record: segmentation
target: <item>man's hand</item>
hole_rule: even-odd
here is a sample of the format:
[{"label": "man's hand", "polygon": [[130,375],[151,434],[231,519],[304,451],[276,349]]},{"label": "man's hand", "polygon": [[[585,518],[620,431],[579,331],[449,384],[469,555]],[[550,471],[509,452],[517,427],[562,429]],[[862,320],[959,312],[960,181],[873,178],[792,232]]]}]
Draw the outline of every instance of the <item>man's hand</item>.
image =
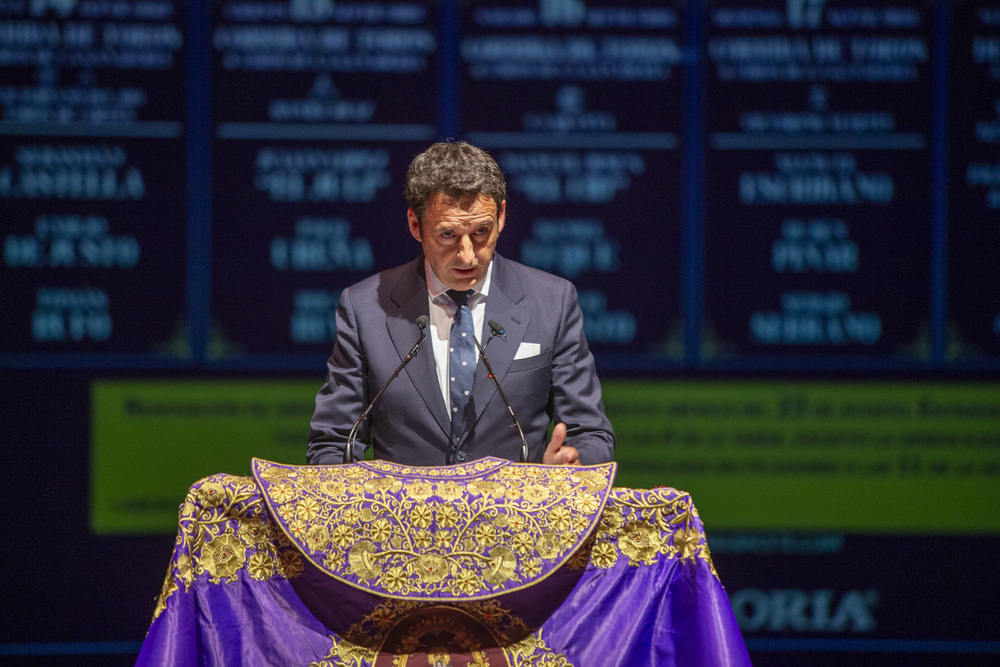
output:
[{"label": "man's hand", "polygon": [[565,423],[557,423],[553,429],[551,438],[543,457],[543,463],[550,465],[581,465],[579,461],[579,454],[577,449],[571,446],[563,446],[566,437],[567,429]]}]

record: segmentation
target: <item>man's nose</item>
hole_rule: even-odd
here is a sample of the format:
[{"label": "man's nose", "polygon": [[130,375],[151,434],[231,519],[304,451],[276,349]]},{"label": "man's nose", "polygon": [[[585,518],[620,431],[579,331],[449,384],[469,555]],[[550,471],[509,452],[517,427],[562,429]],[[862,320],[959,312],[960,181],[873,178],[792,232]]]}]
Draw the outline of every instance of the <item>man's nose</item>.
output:
[{"label": "man's nose", "polygon": [[458,256],[461,262],[465,264],[471,264],[474,262],[475,258],[474,246],[470,237],[466,235],[461,237],[459,243],[459,249]]}]

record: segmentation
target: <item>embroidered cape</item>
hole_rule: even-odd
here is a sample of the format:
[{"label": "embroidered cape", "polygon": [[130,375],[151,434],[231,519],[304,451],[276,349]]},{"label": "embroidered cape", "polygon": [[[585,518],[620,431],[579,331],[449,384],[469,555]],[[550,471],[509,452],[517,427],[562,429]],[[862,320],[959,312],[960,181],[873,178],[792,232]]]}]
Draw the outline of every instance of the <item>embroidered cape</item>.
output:
[{"label": "embroidered cape", "polygon": [[697,510],[686,493],[672,489],[635,490],[612,487],[616,464],[582,467],[521,464],[489,458],[458,466],[415,468],[379,461],[340,466],[291,466],[254,459],[252,478],[216,475],[193,484],[181,508],[175,551],[138,664],[375,666],[386,665],[635,666],[750,665],[744,644],[714,568]]}]

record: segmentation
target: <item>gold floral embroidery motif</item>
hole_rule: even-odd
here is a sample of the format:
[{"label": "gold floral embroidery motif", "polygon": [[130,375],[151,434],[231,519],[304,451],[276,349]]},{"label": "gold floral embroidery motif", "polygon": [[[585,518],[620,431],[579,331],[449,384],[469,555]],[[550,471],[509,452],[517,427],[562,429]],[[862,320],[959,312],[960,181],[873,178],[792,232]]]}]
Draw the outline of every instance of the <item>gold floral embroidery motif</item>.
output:
[{"label": "gold floral embroidery motif", "polygon": [[[650,565],[663,558],[706,563],[717,578],[697,511],[687,493],[668,488],[649,490],[609,489],[610,476],[605,469],[572,470],[510,465],[485,458],[453,472],[482,476],[469,480],[446,479],[438,469],[408,469],[428,473],[427,479],[409,481],[379,476],[384,471],[399,472],[394,464],[336,467],[338,478],[325,477],[323,468],[263,466],[256,472],[271,485],[262,488],[253,478],[215,475],[193,485],[180,509],[176,549],[153,616],[160,616],[170,596],[203,576],[215,584],[237,581],[242,570],[252,580],[299,577],[305,565],[303,554],[312,552],[327,571],[350,573],[365,581],[375,581],[386,593],[402,597],[435,589],[455,596],[458,605],[477,604],[496,616],[504,613],[491,602],[469,602],[486,591],[513,582],[526,586],[563,561],[571,569],[612,568],[621,560],[631,566]],[[264,492],[288,523],[294,542],[275,526],[265,509]],[[392,608],[396,612],[421,603],[398,600],[376,609],[369,622],[377,626],[377,614]],[[346,500],[358,494],[372,494],[363,501],[344,502],[332,513],[328,498]],[[598,521],[586,521],[587,511],[606,502]],[[354,660],[354,649],[344,646],[347,658]],[[386,555],[395,552],[403,555],[394,562]],[[409,524],[407,537],[396,529]]]},{"label": "gold floral embroidery motif", "polygon": [[204,546],[201,553],[201,565],[210,575],[213,580],[226,579],[236,581],[236,574],[243,566],[246,560],[246,547],[238,540],[231,529],[224,534],[208,541]]},{"label": "gold floral embroidery motif", "polygon": [[[567,659],[565,655],[552,650],[543,639],[541,629],[501,648],[510,665],[517,667],[575,667]],[[347,640],[333,637],[333,647],[328,656],[323,660],[311,663],[309,667],[363,667],[374,664],[379,655],[377,651],[360,646]],[[481,654],[474,651],[473,656],[474,660],[471,664],[485,667],[491,663]],[[397,654],[392,665],[410,665],[409,654]],[[447,654],[433,655],[429,657],[440,659],[443,665]]]},{"label": "gold floral embroidery motif", "polygon": [[512,663],[520,667],[574,667],[563,654],[555,652],[547,646],[542,636],[542,631],[538,629],[535,633],[505,649]]},{"label": "gold floral embroidery motif", "polygon": [[609,493],[615,469],[614,464],[577,469],[557,466],[521,465],[489,457],[463,466],[440,468],[415,468],[379,461],[343,466],[291,467],[255,459],[254,468],[271,511],[286,534],[309,560],[344,582],[378,594],[411,599],[462,600],[492,596],[522,588],[547,575],[572,558],[596,526]]},{"label": "gold floral embroidery motif", "polygon": [[[430,603],[407,600],[388,600],[375,608],[348,630],[343,638],[334,637],[334,645],[326,659],[317,663],[313,663],[313,667],[359,667],[363,664],[372,664],[378,656],[377,648],[391,629],[405,619],[429,610],[453,608],[467,615],[483,626],[497,642],[510,664],[519,667],[573,667],[564,655],[549,648],[543,638],[541,629],[531,632],[522,619],[494,600],[459,602],[442,607]],[[393,664],[410,665],[407,654],[401,654]],[[489,664],[484,657],[480,657],[474,652],[472,656],[483,664]],[[411,652],[416,646],[406,646]]]},{"label": "gold floral embroidery motif", "polygon": [[311,663],[309,667],[363,667],[374,664],[378,652],[351,643],[332,636],[333,646],[326,659]]},{"label": "gold floral embroidery motif", "polygon": [[714,576],[718,578],[696,508],[687,493],[669,487],[662,487],[651,490],[639,490],[619,488],[613,490],[594,537],[584,545],[571,562],[585,560],[602,569],[614,567],[620,555],[626,557],[630,566],[653,565],[661,557],[693,563],[700,560],[706,562]]},{"label": "gold floral embroidery motif", "polygon": [[154,611],[154,619],[162,613],[169,597],[181,589],[187,591],[197,577],[206,575],[211,583],[236,582],[242,570],[257,581],[279,576],[292,579],[303,571],[303,562],[297,550],[270,522],[257,483],[253,478],[217,475],[196,482],[189,491],[179,512],[179,524],[174,557],[168,570],[161,593]]}]

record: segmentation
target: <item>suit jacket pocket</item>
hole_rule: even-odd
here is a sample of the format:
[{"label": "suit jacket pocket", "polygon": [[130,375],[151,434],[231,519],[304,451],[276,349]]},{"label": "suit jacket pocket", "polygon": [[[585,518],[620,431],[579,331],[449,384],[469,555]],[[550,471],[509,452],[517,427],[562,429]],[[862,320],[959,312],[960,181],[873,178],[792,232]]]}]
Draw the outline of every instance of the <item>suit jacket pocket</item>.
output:
[{"label": "suit jacket pocket", "polygon": [[529,371],[540,368],[547,368],[551,366],[552,360],[552,349],[542,350],[540,354],[530,357],[514,360],[511,364],[508,370],[508,375],[514,373]]}]

